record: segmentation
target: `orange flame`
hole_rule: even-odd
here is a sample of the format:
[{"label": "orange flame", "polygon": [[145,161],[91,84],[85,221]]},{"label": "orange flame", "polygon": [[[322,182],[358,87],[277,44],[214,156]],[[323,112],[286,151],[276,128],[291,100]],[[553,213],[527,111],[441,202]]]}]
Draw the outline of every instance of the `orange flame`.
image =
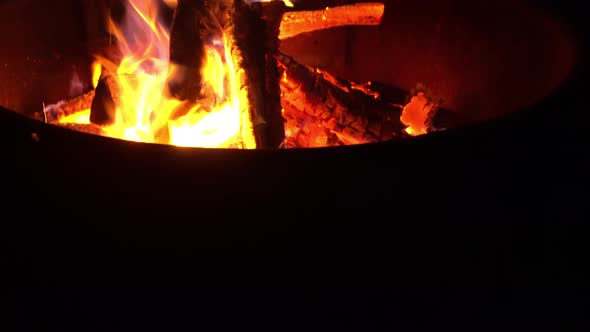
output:
[{"label": "orange flame", "polygon": [[423,92],[419,92],[416,96],[412,97],[410,102],[404,107],[401,117],[401,122],[408,127],[406,131],[409,135],[416,136],[426,134],[428,130],[426,122],[431,111],[434,105],[429,103]]},{"label": "orange flame", "polygon": [[[256,145],[248,113],[248,101],[246,95],[240,91],[239,81],[237,77],[237,62],[231,51],[232,45],[225,34],[205,46],[206,54],[201,72],[203,80],[211,94],[202,103],[190,104],[167,96],[164,92],[168,77],[173,74],[174,68],[168,65],[170,38],[169,30],[159,21],[158,4],[156,0],[128,0],[127,12],[123,25],[118,25],[109,17],[108,25],[123,57],[118,65],[101,56],[96,56],[98,64],[93,67],[93,84],[98,81],[96,68],[104,67],[115,76],[120,92],[120,105],[117,105],[116,119],[114,124],[103,129],[107,135],[116,138],[141,142],[170,144],[180,146],[219,148],[255,148]],[[171,116],[178,108],[183,108],[183,116],[171,118]]]}]

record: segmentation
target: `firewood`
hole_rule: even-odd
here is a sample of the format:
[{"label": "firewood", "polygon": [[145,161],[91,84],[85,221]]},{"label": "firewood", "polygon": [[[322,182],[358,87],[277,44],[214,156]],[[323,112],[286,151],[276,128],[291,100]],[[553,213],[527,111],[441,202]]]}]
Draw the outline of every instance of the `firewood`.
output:
[{"label": "firewood", "polygon": [[265,39],[265,96],[264,115],[267,120],[266,133],[263,134],[268,142],[267,147],[276,148],[285,138],[285,133],[284,120],[281,113],[282,108],[281,103],[281,99],[280,80],[281,74],[279,70],[276,55],[279,51],[279,42],[280,26],[286,7],[282,1],[276,1],[262,5],[263,18],[266,26]]},{"label": "firewood", "polygon": [[357,25],[374,26],[380,25],[384,14],[384,4],[380,3],[361,3],[357,4],[347,5],[326,8],[322,10],[300,11],[294,11],[285,14],[281,22],[279,39],[285,39],[290,38],[299,34],[319,30],[343,26]]},{"label": "firewood", "polygon": [[278,52],[279,30],[281,19],[286,7],[282,1],[273,1],[265,3],[257,3],[247,4],[241,0],[234,0],[234,6],[232,14],[233,35],[237,49],[239,53],[240,66],[245,71],[241,83],[247,90],[250,115],[253,124],[257,147],[262,148],[277,148],[284,140],[284,121],[281,114],[280,89],[279,81],[280,75],[275,56]]},{"label": "firewood", "polygon": [[196,101],[199,97],[202,82],[201,75],[201,69],[203,60],[205,53],[204,44],[201,36],[202,30],[202,23],[204,12],[204,0],[179,0],[175,11],[171,28],[170,39],[170,64],[172,71],[167,83],[168,94],[180,100]]},{"label": "firewood", "polygon": [[44,110],[34,113],[32,117],[37,120],[52,123],[58,123],[61,119],[79,112],[90,108],[95,95],[95,90],[92,90],[84,94],[74,98],[60,101],[54,104],[48,105],[44,105]]},{"label": "firewood", "polygon": [[100,79],[95,90],[95,95],[92,102],[91,107],[90,122],[96,125],[103,126],[111,125],[115,122],[117,106],[121,104],[120,97],[120,89],[116,77],[107,69],[103,67]]},{"label": "firewood", "polygon": [[382,99],[378,92],[372,90],[369,85],[358,85],[333,76],[326,72],[308,67],[297,62],[293,58],[279,53],[278,58],[283,77],[281,80],[282,102],[286,118],[292,117],[301,118],[296,112],[306,113],[309,119],[302,119],[303,123],[313,123],[328,129],[337,136],[342,144],[355,144],[379,142],[389,140],[396,136],[404,136],[405,127],[400,121],[403,99],[396,103]]}]

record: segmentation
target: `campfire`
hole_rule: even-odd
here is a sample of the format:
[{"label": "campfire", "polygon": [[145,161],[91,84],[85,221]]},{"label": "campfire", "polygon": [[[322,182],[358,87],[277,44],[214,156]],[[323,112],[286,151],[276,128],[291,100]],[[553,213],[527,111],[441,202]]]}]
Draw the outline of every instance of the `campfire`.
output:
[{"label": "campfire", "polygon": [[307,148],[373,143],[423,134],[436,130],[433,121],[441,102],[430,97],[426,87],[418,85],[416,90],[405,94],[394,88],[377,82],[351,82],[326,71],[301,64],[280,49],[280,41],[308,32],[350,25],[379,25],[386,9],[383,3],[363,3],[330,7],[319,10],[298,10],[296,4],[286,0],[257,1],[235,0],[212,1],[194,0],[165,1],[174,14],[170,25],[163,18],[161,0],[125,0],[125,16],[119,21],[107,16],[110,38],[108,47],[93,56],[93,88],[82,95],[43,107],[34,117],[45,122],[93,134],[132,141],[192,147],[244,149]]}]

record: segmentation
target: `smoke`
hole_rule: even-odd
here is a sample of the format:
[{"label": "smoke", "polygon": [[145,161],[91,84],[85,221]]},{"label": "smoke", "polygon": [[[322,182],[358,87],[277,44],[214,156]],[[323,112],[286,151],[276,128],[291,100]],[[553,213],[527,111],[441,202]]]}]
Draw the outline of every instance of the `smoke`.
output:
[{"label": "smoke", "polygon": [[82,94],[87,86],[81,79],[75,67],[73,67],[73,75],[69,91],[69,96],[74,96]]}]

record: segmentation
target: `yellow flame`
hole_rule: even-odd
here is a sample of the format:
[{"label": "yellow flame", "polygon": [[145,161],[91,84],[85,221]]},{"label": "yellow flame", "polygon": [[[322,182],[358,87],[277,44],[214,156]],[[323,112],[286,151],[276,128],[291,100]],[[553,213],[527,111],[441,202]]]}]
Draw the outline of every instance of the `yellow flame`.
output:
[{"label": "yellow flame", "polygon": [[[241,131],[242,113],[241,101],[248,101],[244,98],[240,98],[239,90],[239,84],[235,75],[236,69],[233,62],[223,63],[221,54],[207,46],[205,64],[202,71],[202,77],[214,90],[218,96],[224,97],[226,93],[225,88],[225,79],[229,78],[229,86],[234,88],[235,96],[217,107],[215,111],[208,113],[200,111],[199,106],[193,107],[187,115],[177,120],[170,121],[170,134],[175,145],[184,146],[193,146],[191,142],[201,142],[199,147],[216,147],[221,141],[224,145],[232,143],[232,139]],[[224,38],[224,54],[225,58],[231,58],[229,42]],[[251,143],[255,142],[252,136]]]},{"label": "yellow flame", "polygon": [[[105,68],[115,76],[119,90],[119,102],[117,106],[115,124],[102,129],[110,137],[142,142],[170,144],[180,146],[217,148],[255,148],[256,144],[249,120],[247,95],[241,91],[236,69],[237,63],[231,51],[232,45],[225,35],[220,36],[221,45],[207,44],[202,77],[207,86],[208,96],[194,105],[166,96],[164,92],[168,76],[174,74],[174,68],[168,65],[170,36],[168,29],[159,21],[158,4],[156,0],[128,0],[127,26],[119,26],[109,16],[108,21],[112,35],[116,40],[123,57],[118,65],[103,57],[96,56],[98,62],[93,65],[93,84],[97,83],[101,68]],[[89,113],[87,109],[80,119],[73,117],[67,121],[88,121]],[[184,109],[181,116],[173,116],[180,109]]]},{"label": "yellow flame", "polygon": [[[294,4],[289,0],[283,0],[283,1],[287,7],[294,7]],[[275,1],[277,0],[262,0],[259,2],[270,2]]]},{"label": "yellow flame", "polygon": [[58,121],[61,123],[67,123],[86,124],[90,124],[90,114],[91,110],[90,109],[86,109],[70,115],[63,118]]},{"label": "yellow flame", "polygon": [[92,64],[92,83],[94,88],[96,88],[100,79],[102,68],[100,62],[96,61]]}]

